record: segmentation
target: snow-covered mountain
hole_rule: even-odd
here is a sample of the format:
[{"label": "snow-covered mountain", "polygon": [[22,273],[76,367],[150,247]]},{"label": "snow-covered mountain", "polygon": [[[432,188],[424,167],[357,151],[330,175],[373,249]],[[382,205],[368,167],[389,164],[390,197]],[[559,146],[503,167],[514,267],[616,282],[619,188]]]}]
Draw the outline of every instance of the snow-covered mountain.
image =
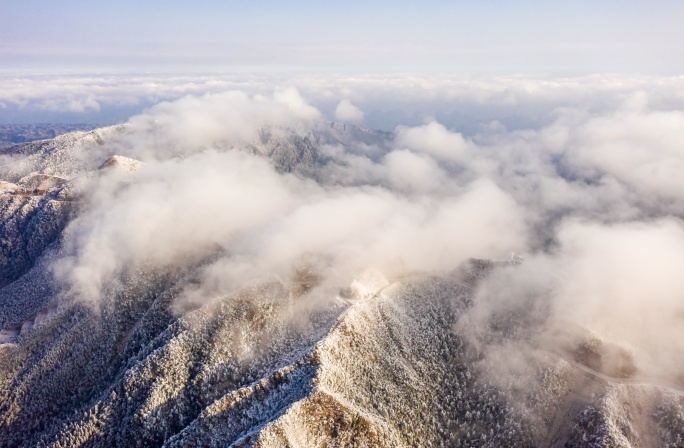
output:
[{"label": "snow-covered mountain", "polygon": [[[291,270],[249,278],[227,291],[209,283],[217,260],[241,246],[207,246],[162,263],[152,260],[126,264],[111,278],[105,278],[96,302],[75,295],[59,276],[59,261],[71,256],[68,226],[103,198],[90,192],[102,181],[115,192],[107,200],[124,199],[146,162],[133,159],[119,138],[130,130],[119,125],[5,148],[0,173],[0,446],[146,446],[325,447],[329,446],[588,447],[684,446],[684,381],[648,378],[632,362],[629,351],[586,330],[564,332],[526,313],[525,305],[503,306],[484,319],[476,314],[480,285],[499,270],[515,277],[521,258],[499,261],[473,258],[453,271],[423,272],[402,268],[357,272],[342,285],[328,282],[338,272],[315,254],[294,259]],[[387,134],[349,125],[319,124],[308,128],[261,128],[252,141],[220,143],[204,150],[232,151],[234,147],[269,160],[278,176],[294,176],[325,187],[327,166],[350,164],[356,151],[378,160],[386,153]],[[353,157],[340,158],[335,148],[342,148]]]}]

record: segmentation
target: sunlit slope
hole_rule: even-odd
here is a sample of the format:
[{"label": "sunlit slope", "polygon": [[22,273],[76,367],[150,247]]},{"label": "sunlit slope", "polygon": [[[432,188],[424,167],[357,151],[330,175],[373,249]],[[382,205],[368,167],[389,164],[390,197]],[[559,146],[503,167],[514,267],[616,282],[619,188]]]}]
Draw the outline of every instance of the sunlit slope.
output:
[{"label": "sunlit slope", "polygon": [[[77,298],[55,278],[53,261],[64,256],[65,226],[83,210],[90,182],[111,175],[118,193],[135,182],[129,175],[145,165],[126,156],[126,147],[103,145],[104,140],[126,132],[126,127],[115,127],[7,148],[1,188],[0,261],[0,446],[259,446],[263,447],[360,446],[526,446],[610,447],[681,446],[684,439],[684,394],[677,378],[653,378],[639,370],[624,347],[597,337],[588,329],[563,328],[524,307],[500,307],[484,317],[477,314],[480,288],[492,273],[503,271],[515,278],[522,260],[515,257],[508,261],[472,260],[460,270],[427,273],[411,271],[362,274],[332,288],[326,279],[339,274],[322,259],[293,260],[289,272],[246,279],[229,294],[207,286],[207,269],[228,252],[220,244],[167,263],[131,264],[106,282],[96,302]],[[292,173],[324,183],[325,167],[334,163],[334,146],[373,145],[381,158],[383,134],[351,126],[326,124],[314,129],[263,129],[241,149],[269,159],[278,173]],[[228,142],[218,149],[231,150]]]}]

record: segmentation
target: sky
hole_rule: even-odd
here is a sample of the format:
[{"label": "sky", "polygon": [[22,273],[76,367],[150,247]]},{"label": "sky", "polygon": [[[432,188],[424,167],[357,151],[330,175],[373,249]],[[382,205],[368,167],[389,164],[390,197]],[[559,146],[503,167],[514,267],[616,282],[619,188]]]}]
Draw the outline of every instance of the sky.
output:
[{"label": "sky", "polygon": [[321,2],[307,1],[277,2],[266,0],[245,2],[227,1],[104,1],[65,0],[58,2],[0,0],[0,73],[12,73],[218,72],[228,70],[406,71],[500,72],[680,74],[684,69],[684,35],[684,2],[680,0],[634,1],[588,1],[560,2],[487,0],[483,1],[371,1]]}]

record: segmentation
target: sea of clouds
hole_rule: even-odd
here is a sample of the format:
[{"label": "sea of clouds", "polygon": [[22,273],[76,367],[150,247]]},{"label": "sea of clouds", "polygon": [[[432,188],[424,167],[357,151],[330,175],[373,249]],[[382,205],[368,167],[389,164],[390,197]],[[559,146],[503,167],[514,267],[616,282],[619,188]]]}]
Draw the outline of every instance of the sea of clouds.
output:
[{"label": "sea of clouds", "polygon": [[[378,74],[276,77],[239,75],[208,77],[123,77],[5,78],[0,81],[0,109],[79,113],[133,105],[150,106],[127,120],[126,132],[105,141],[101,155],[117,153],[146,163],[121,186],[121,178],[109,177],[94,180],[82,212],[67,229],[64,254],[54,269],[71,293],[95,302],[103,289],[123,269],[137,264],[160,265],[186,262],[214,250],[219,256],[202,271],[202,287],[193,296],[224,294],[257,277],[273,273],[287,278],[297,258],[314,253],[327,282],[320,295],[344,286],[367,268],[450,273],[470,257],[505,259],[513,252],[523,254],[524,264],[494,276],[481,287],[473,317],[524,304],[546,321],[582,327],[635,353],[642,371],[657,372],[682,363],[684,334],[684,184],[678,176],[684,171],[684,77],[591,76],[582,78],[403,76]],[[264,128],[295,129],[302,135],[315,131],[327,120],[389,130],[377,145],[324,145],[319,149],[333,161],[320,168],[323,180],[277,172],[266,159],[239,150]]]}]

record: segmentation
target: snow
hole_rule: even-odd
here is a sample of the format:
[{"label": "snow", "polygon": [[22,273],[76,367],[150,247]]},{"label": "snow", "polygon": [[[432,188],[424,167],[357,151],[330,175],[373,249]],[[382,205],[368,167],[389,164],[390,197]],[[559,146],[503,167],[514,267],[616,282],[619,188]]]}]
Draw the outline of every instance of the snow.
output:
[{"label": "snow", "polygon": [[[455,275],[417,273],[390,280],[377,268],[367,269],[351,281],[345,294],[335,295],[317,308],[306,302],[313,276],[290,282],[275,278],[259,279],[233,293],[196,304],[197,309],[177,311],[173,302],[202,277],[204,260],[123,273],[107,286],[100,309],[94,310],[65,296],[54,283],[46,258],[60,249],[61,227],[46,235],[59,216],[50,208],[64,206],[64,215],[91,178],[115,169],[125,174],[140,170],[142,162],[118,155],[82,157],[119,128],[110,128],[20,146],[11,165],[0,167],[0,192],[11,193],[19,189],[55,193],[54,197],[2,195],[5,246],[12,248],[2,266],[17,268],[19,257],[30,249],[39,255],[23,261],[17,280],[1,288],[3,301],[0,357],[4,356],[0,378],[1,413],[0,445],[113,446],[134,440],[141,445],[170,446],[430,446],[493,447],[506,446],[681,446],[684,428],[681,387],[643,377],[617,378],[577,362],[567,353],[548,353],[512,336],[500,344],[499,335],[483,324],[484,339],[476,341],[459,323],[477,298],[474,287],[495,269],[513,269],[524,260],[514,253],[509,260],[471,260]],[[315,169],[324,157],[318,150],[323,143],[375,142],[382,134],[346,125],[322,125],[321,129],[265,130],[245,149],[271,157],[279,170],[300,173]],[[506,371],[500,355],[520,349],[519,370]],[[507,324],[524,326],[512,315],[501,319]],[[10,234],[23,226],[36,233]]]},{"label": "snow", "polygon": [[120,169],[124,171],[129,173],[133,173],[139,170],[143,163],[137,160],[122,156],[115,155],[107,159],[98,169],[101,170]]}]

